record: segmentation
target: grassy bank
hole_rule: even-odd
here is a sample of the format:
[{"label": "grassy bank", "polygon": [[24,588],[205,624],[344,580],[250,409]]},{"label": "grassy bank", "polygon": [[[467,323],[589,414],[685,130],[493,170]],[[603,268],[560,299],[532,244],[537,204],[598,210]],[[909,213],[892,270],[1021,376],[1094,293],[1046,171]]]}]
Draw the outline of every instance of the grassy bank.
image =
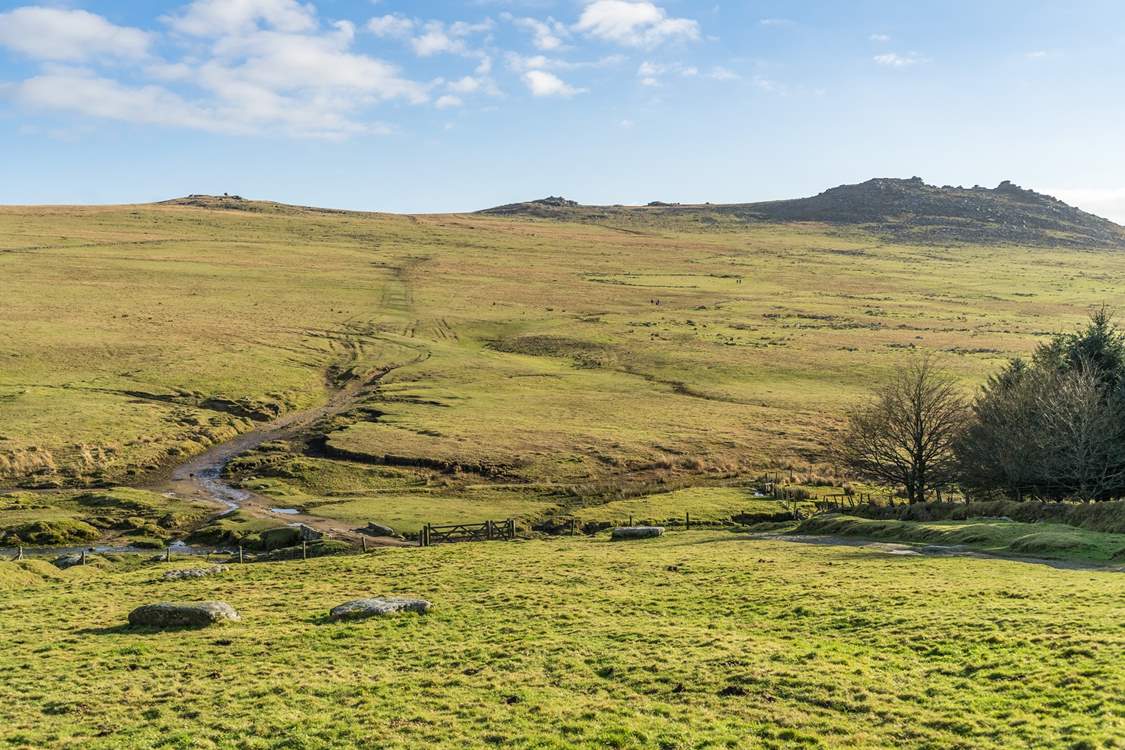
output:
[{"label": "grassy bank", "polygon": [[849,513],[867,518],[910,521],[964,520],[985,517],[1009,519],[1026,523],[1046,522],[1070,525],[1093,531],[1125,534],[1125,501],[1078,503],[997,500],[962,503],[932,502],[892,506],[865,505],[850,509]]},{"label": "grassy bank", "polygon": [[122,544],[159,546],[186,533],[215,512],[214,507],[208,504],[185,501],[133,488],[110,488],[95,490],[46,493],[18,492],[0,494],[0,546],[51,546],[77,544],[99,540],[115,540]]},{"label": "grassy bank", "polygon": [[[128,572],[94,568],[37,576],[0,561],[0,582],[20,577],[19,587],[0,592],[0,623],[6,644],[0,659],[1,745],[20,748],[325,748],[364,744],[384,747],[685,748],[711,747],[1108,748],[1125,746],[1125,636],[1120,625],[1125,576],[992,560],[890,556],[859,548],[805,546],[712,532],[679,532],[651,542],[621,543],[582,539],[449,546],[236,567],[224,576],[169,583],[158,579],[163,565]],[[188,599],[224,599],[241,611],[243,623],[207,630],[158,633],[121,628],[130,609],[145,602]],[[329,608],[357,595],[415,593],[436,604],[431,615],[331,625],[322,618]]]},{"label": "grassy bank", "polygon": [[1125,535],[1094,532],[1061,524],[1041,523],[1034,524],[992,519],[922,522],[868,519],[834,514],[810,518],[798,527],[798,533],[849,536],[876,540],[941,545],[960,545],[996,554],[1010,554],[1064,560],[1107,563],[1114,562],[1125,563]]}]

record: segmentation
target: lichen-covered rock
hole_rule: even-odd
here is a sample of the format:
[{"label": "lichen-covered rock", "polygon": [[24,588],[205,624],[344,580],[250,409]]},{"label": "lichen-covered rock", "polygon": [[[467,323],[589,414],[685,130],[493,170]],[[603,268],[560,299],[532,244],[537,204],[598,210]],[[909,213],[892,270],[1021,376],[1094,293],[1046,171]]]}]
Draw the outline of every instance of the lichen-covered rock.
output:
[{"label": "lichen-covered rock", "polygon": [[162,628],[201,627],[227,621],[237,621],[241,619],[236,610],[229,604],[219,601],[204,601],[206,602],[161,603],[141,606],[133,610],[128,617],[130,625]]},{"label": "lichen-covered rock", "polygon": [[396,532],[392,527],[387,526],[373,522],[371,522],[365,527],[359,530],[362,533],[370,536],[381,537],[394,537]]},{"label": "lichen-covered rock", "polygon": [[181,569],[166,571],[163,575],[164,580],[179,580],[204,577],[222,574],[228,571],[228,566],[219,565],[203,568],[197,568]]},{"label": "lichen-covered rock", "polygon": [[612,540],[627,540],[659,537],[663,534],[665,529],[663,527],[649,526],[632,526],[630,527],[617,527],[613,529],[611,536]]},{"label": "lichen-covered rock", "polygon": [[333,621],[361,619],[376,616],[383,616],[400,612],[415,612],[421,614],[430,610],[432,605],[428,601],[414,598],[390,597],[382,597],[353,600],[337,606],[330,610],[329,617]]},{"label": "lichen-covered rock", "polygon": [[84,559],[81,553],[67,553],[58,556],[51,563],[58,568],[65,569],[83,564]]}]

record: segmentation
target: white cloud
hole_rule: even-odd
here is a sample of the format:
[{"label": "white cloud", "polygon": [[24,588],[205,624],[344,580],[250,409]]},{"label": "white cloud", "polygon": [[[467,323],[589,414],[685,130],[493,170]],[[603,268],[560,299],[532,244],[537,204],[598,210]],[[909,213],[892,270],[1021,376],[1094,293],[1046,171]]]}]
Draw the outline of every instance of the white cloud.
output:
[{"label": "white cloud", "polygon": [[284,32],[304,32],[313,30],[317,27],[316,10],[312,4],[302,4],[294,0],[194,0],[179,14],[166,19],[174,30],[190,35],[207,37],[241,33],[257,29],[260,23],[273,30]]},{"label": "white cloud", "polygon": [[722,66],[714,66],[708,73],[706,76],[714,80],[723,81],[740,79],[740,75],[732,70]]},{"label": "white cloud", "polygon": [[486,94],[492,96],[500,96],[500,91],[494,80],[489,75],[467,75],[458,79],[446,82],[445,87],[450,94],[460,99],[473,94]]},{"label": "white cloud", "polygon": [[796,22],[792,20],[783,18],[764,18],[759,20],[759,25],[767,27],[780,28],[791,27],[796,25]]},{"label": "white cloud", "polygon": [[650,61],[643,61],[637,69],[637,75],[641,80],[641,84],[647,86],[660,86],[662,77],[673,76],[685,78],[694,78],[698,77],[721,81],[737,80],[741,77],[735,72],[723,66],[714,66],[704,73],[697,67],[678,62],[658,63]]},{"label": "white cloud", "polygon": [[440,21],[429,21],[424,25],[422,34],[413,38],[411,44],[416,55],[426,57],[441,53],[464,54],[469,51],[465,39],[472,35],[490,31],[494,25],[490,18],[474,24],[459,21],[448,25]]},{"label": "white cloud", "polygon": [[403,77],[396,66],[368,56],[350,52],[351,37],[346,33],[313,35],[280,33],[264,31],[251,35],[224,38],[215,44],[216,57],[201,67],[205,83],[214,89],[225,85],[224,78],[235,83],[247,83],[264,87],[272,91],[316,92],[318,96],[365,94],[375,100],[402,98],[418,104],[426,98],[425,87]]},{"label": "white cloud", "polygon": [[162,124],[228,133],[243,132],[235,122],[222,119],[216,112],[188,101],[160,86],[128,87],[109,79],[97,77],[85,71],[68,69],[58,69],[21,82],[16,89],[16,98],[23,103],[37,108],[70,111],[96,117],[140,123]]},{"label": "white cloud", "polygon": [[467,50],[464,41],[456,38],[447,33],[442,23],[434,21],[427,24],[425,32],[411,40],[412,47],[417,55],[424,57],[430,56],[440,53],[461,53]]},{"label": "white cloud", "polygon": [[873,59],[877,64],[889,67],[898,68],[910,67],[927,61],[915,53],[900,54],[891,52],[874,56]]},{"label": "white cloud", "polygon": [[646,0],[593,0],[584,9],[575,27],[578,31],[598,39],[627,46],[650,48],[673,40],[689,41],[699,40],[700,34],[698,22],[690,19],[669,17],[664,9]]},{"label": "white cloud", "polygon": [[572,70],[611,67],[625,62],[627,58],[621,55],[610,55],[591,61],[570,61],[557,58],[553,58],[542,55],[524,56],[517,53],[509,52],[506,56],[507,65],[512,71],[521,72],[535,69],[548,70]]},{"label": "white cloud", "polygon": [[445,109],[463,106],[463,100],[457,96],[451,95],[443,95],[438,98],[435,103],[435,107],[439,109]]},{"label": "white cloud", "polygon": [[752,78],[751,82],[754,87],[766,93],[774,93],[779,91],[780,87],[778,83],[764,75],[758,74]]},{"label": "white cloud", "polygon": [[528,31],[532,34],[533,45],[538,49],[544,51],[555,51],[565,47],[564,39],[569,33],[565,25],[552,18],[542,21],[532,18],[512,18],[512,23],[518,27]]},{"label": "white cloud", "polygon": [[449,89],[458,93],[465,94],[473,93],[481,89],[482,85],[482,81],[472,76],[466,76],[456,81],[450,82]]},{"label": "white cloud", "polygon": [[510,51],[506,56],[508,67],[514,71],[520,72],[535,69],[544,69],[552,66],[555,61],[543,55],[525,56]]},{"label": "white cloud", "polygon": [[370,19],[366,27],[370,31],[379,37],[406,37],[413,31],[415,24],[412,19],[396,14],[389,14],[383,16]]},{"label": "white cloud", "polygon": [[0,44],[33,59],[74,62],[97,58],[137,59],[146,57],[154,35],[139,29],[114,25],[101,16],[81,10],[29,6],[19,8],[0,14]]},{"label": "white cloud", "polygon": [[1026,53],[1025,56],[1028,59],[1042,59],[1048,57],[1050,53],[1044,50],[1036,50]]},{"label": "white cloud", "polygon": [[[428,100],[431,87],[409,79],[393,64],[353,51],[356,25],[342,20],[323,26],[316,20],[314,8],[287,0],[197,0],[164,21],[176,31],[206,39],[206,46],[194,45],[190,54],[170,61],[143,55],[127,78],[115,79],[91,70],[47,64],[40,73],[21,83],[15,90],[17,100],[28,107],[145,124],[156,124],[236,134],[278,133],[301,137],[332,138],[387,132],[387,126],[371,119],[368,110],[384,101],[397,100],[418,104]],[[83,56],[98,46],[85,40]],[[135,44],[131,55],[142,56],[144,46]],[[92,28],[119,29],[104,22]],[[90,58],[90,63],[101,62],[106,53]]]},{"label": "white cloud", "polygon": [[878,43],[885,43],[891,41],[891,37],[889,35],[881,33],[873,33],[868,36],[870,41]]},{"label": "white cloud", "polygon": [[643,78],[652,78],[660,76],[676,74],[685,77],[690,77],[698,75],[698,68],[691,66],[687,66],[680,62],[664,63],[656,63],[649,61],[643,61],[638,68],[637,75]]},{"label": "white cloud", "polygon": [[583,92],[584,90],[571,86],[552,73],[541,70],[529,70],[523,74],[524,82],[535,97],[547,97],[554,96],[569,97]]}]

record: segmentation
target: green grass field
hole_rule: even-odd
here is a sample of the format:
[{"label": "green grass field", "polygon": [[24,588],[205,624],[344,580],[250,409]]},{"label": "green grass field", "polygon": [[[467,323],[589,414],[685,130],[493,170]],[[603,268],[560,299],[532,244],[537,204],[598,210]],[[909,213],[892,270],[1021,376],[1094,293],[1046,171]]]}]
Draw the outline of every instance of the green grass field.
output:
[{"label": "green grass field", "polygon": [[418,463],[508,480],[573,484],[714,478],[765,467],[818,465],[824,433],[838,423],[840,409],[914,347],[940,352],[968,384],[977,382],[1010,354],[1029,350],[1042,335],[1078,323],[1091,305],[1125,298],[1113,281],[1125,262],[1121,254],[1014,248],[895,246],[858,231],[794,225],[707,228],[692,224],[617,228],[474,216],[409,217],[296,210],[228,211],[184,206],[129,206],[120,208],[0,208],[0,271],[5,279],[0,374],[0,481],[49,485],[125,480],[250,427],[252,418],[323,402],[328,374],[403,365],[386,376],[375,404],[382,416],[359,415],[334,426],[326,446],[345,456]]},{"label": "green grass field", "polygon": [[962,547],[998,554],[1116,565],[1117,569],[1125,569],[1125,534],[1096,532],[1058,523],[1022,523],[1005,519],[985,518],[962,521],[915,522],[891,520],[875,520],[839,515],[818,515],[802,523],[797,531],[804,534],[854,537],[867,540],[885,540],[922,545]]},{"label": "green grass field", "polygon": [[[179,205],[0,209],[0,518],[0,545],[119,543],[157,545],[179,538],[259,549],[294,533],[269,507],[293,508],[345,529],[377,522],[409,535],[424,524],[516,518],[524,529],[542,522],[700,521],[775,515],[782,504],[756,495],[767,471],[822,495],[841,491],[823,450],[845,407],[913,350],[935,351],[969,389],[1011,356],[1084,319],[1091,304],[1121,304],[1121,253],[1010,247],[893,245],[861,230],[812,225],[708,225],[630,212],[627,227],[476,216],[395,216],[318,211],[251,202],[244,211]],[[801,544],[728,531],[673,531],[658,540],[614,545],[601,536],[406,549],[237,566],[221,577],[163,582],[162,571],[203,561],[150,562],[152,555],[94,555],[88,565],[61,570],[44,559],[0,560],[0,746],[19,748],[208,748],[461,747],[594,748],[1125,748],[1125,576],[1109,570],[1064,569],[998,559],[895,554],[853,541],[872,538],[1118,566],[1124,537],[1074,527],[983,519],[914,523],[830,517],[807,522],[800,532],[840,536],[841,545]],[[266,498],[261,509],[214,519],[202,496],[167,496],[169,467],[282,415],[300,425],[234,458],[227,479]],[[244,622],[200,631],[153,632],[122,627],[131,608],[156,601],[214,599],[233,603]],[[327,609],[356,596],[411,592],[435,602],[432,614],[343,625],[326,622]]]},{"label": "green grass field", "polygon": [[[1112,282],[1125,262],[1119,252],[894,245],[860,230],[811,225],[704,225],[667,219],[619,227],[478,216],[400,216],[328,212],[250,203],[245,211],[174,205],[0,209],[0,272],[5,280],[0,356],[0,485],[44,487],[143,483],[144,477],[279,413],[319,405],[328,397],[327,383],[390,370],[348,411],[315,428],[325,437],[313,453],[298,441],[283,462],[233,467],[248,486],[355,521],[372,520],[412,528],[430,522],[574,512],[597,515],[593,506],[698,486],[726,485],[766,469],[791,469],[800,475],[830,475],[822,447],[845,407],[912,349],[936,350],[970,388],[1012,354],[1029,351],[1045,334],[1079,323],[1092,304],[1121,302],[1125,295]],[[707,500],[699,513],[724,510]]]},{"label": "green grass field", "polygon": [[[177,582],[158,581],[161,571],[184,564],[56,570],[44,562],[0,563],[0,626],[6,637],[0,661],[0,744],[16,748],[327,748],[347,746],[413,747],[764,748],[1125,748],[1124,575],[993,560],[894,556],[863,548],[816,546],[757,540],[725,532],[692,531],[638,543],[610,543],[603,538],[459,545],[236,567],[225,576]],[[129,610],[142,603],[190,599],[226,599],[240,611],[244,622],[201,630],[158,632],[122,628]],[[420,594],[436,605],[430,614],[338,625],[324,621],[327,609],[353,597],[388,593]]]}]

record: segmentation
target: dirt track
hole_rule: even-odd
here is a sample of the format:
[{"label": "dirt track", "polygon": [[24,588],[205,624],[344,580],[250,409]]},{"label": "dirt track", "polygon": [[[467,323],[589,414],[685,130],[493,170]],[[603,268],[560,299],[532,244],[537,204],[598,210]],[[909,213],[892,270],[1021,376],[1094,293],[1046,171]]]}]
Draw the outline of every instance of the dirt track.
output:
[{"label": "dirt track", "polygon": [[[412,361],[399,365],[392,365],[363,377],[353,378],[340,387],[332,387],[328,401],[320,407],[288,413],[256,429],[213,447],[172,468],[170,474],[145,487],[157,492],[173,494],[181,498],[209,502],[222,507],[221,515],[236,509],[252,516],[305,525],[323,533],[328,537],[359,544],[362,536],[357,530],[347,528],[341,521],[303,513],[278,513],[273,510],[279,504],[269,498],[228,484],[222,476],[227,463],[236,456],[268,442],[299,436],[321,420],[341,413],[353,407],[374,389],[382,378],[398,368],[422,361],[429,355],[423,351]],[[368,544],[388,546],[414,546],[412,543],[389,537],[367,537]]]}]

